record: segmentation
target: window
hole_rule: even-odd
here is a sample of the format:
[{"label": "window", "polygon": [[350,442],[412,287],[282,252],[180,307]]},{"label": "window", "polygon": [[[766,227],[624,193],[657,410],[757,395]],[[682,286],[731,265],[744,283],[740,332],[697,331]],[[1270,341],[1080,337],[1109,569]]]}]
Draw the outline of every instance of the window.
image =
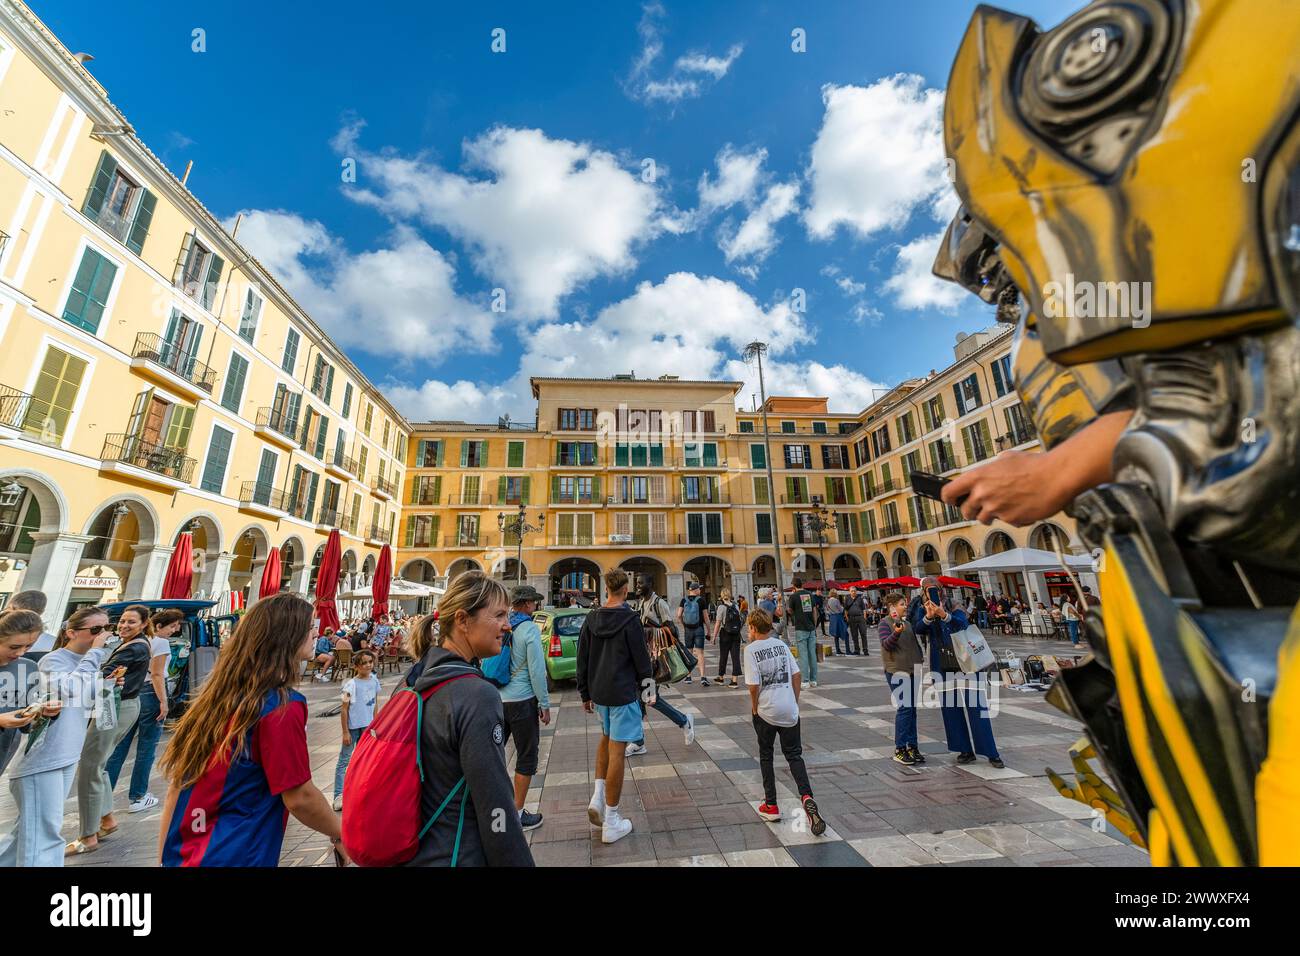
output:
[{"label": "window", "polygon": [[849,467],[847,451],[847,447],[840,445],[822,445],[823,469],[845,469]]},{"label": "window", "polygon": [[512,441],[508,443],[507,468],[524,468],[524,459],[525,443],[521,441]]},{"label": "window", "polygon": [[770,490],[768,479],[764,476],[757,476],[753,478],[754,501],[758,504],[770,504]]},{"label": "window", "polygon": [[88,363],[54,347],[48,347],[32,392],[32,396],[23,420],[23,431],[48,444],[58,445],[62,444]]},{"label": "window", "polygon": [[148,232],[156,205],[156,196],[131,179],[120,169],[116,159],[108,151],[103,151],[82,210],[83,214],[139,255]]},{"label": "window", "polygon": [[864,438],[854,443],[854,451],[855,467],[860,467],[865,464],[870,460],[867,439]]},{"label": "window", "polygon": [[204,308],[211,309],[224,265],[224,260],[199,241],[193,232],[185,236],[173,283],[188,296],[200,302]]},{"label": "window", "polygon": [[587,476],[552,476],[552,501],[558,503],[590,503],[598,497],[600,493],[599,478]]},{"label": "window", "polygon": [[461,504],[475,504],[479,503],[481,482],[479,475],[468,475],[462,477],[462,487]]},{"label": "window", "polygon": [[374,407],[372,403],[367,403],[366,411],[364,419],[363,429],[367,437],[370,437],[373,420]]},{"label": "window", "polygon": [[359,449],[358,464],[358,469],[360,473],[358,476],[364,483],[366,477],[367,469],[368,447],[362,444]]},{"label": "window", "polygon": [[849,479],[827,477],[826,482],[826,500],[828,504],[842,505],[854,503],[854,497],[852,493],[852,484]]},{"label": "window", "polygon": [[220,494],[222,490],[229,456],[234,437],[233,432],[219,426],[214,425],[209,445],[200,486],[203,490]]},{"label": "window", "polygon": [[807,479],[802,477],[786,477],[786,488],[785,503],[809,503],[810,499],[808,490]]},{"label": "window", "polygon": [[987,420],[982,418],[980,421],[962,429],[963,437],[968,463],[983,461],[993,454],[993,444]]},{"label": "window", "polygon": [[578,429],[588,431],[596,430],[596,409],[588,408],[578,409]]},{"label": "window", "polygon": [[716,443],[685,443],[684,448],[684,466],[690,468],[707,467],[716,467],[718,463]]},{"label": "window", "polygon": [[557,465],[596,465],[596,442],[558,442],[557,447]]},{"label": "window", "polygon": [[353,387],[351,383],[347,383],[345,388],[342,412],[343,418],[346,419],[350,416],[350,408],[352,400],[353,391]]},{"label": "window", "polygon": [[1025,415],[1023,405],[1017,403],[1004,409],[1004,416],[1008,429],[1008,434],[1014,446],[1028,442],[1036,437],[1036,431]]},{"label": "window", "polygon": [[756,539],[758,544],[773,544],[773,538],[770,514],[758,513],[755,515],[756,527]]},{"label": "window", "polygon": [[354,493],[353,496],[350,517],[350,529],[353,533],[357,533],[361,506],[361,497],[359,493]]},{"label": "window", "polygon": [[995,388],[998,398],[1008,394],[1013,388],[1013,381],[1011,367],[1011,357],[1009,353],[992,362],[992,370]]},{"label": "window", "polygon": [[863,500],[867,501],[876,496],[876,483],[874,470],[867,470],[860,478]]},{"label": "window", "polygon": [[289,328],[286,338],[281,368],[292,376],[294,373],[300,340],[300,335],[295,329]]},{"label": "window", "polygon": [[781,431],[784,433],[795,433],[796,429],[794,421],[781,421]]},{"label": "window", "polygon": [[912,441],[916,437],[915,424],[912,413],[908,411],[899,416],[896,423],[900,445],[906,444]]},{"label": "window", "polygon": [[954,451],[950,442],[946,439],[934,441],[929,444],[931,460],[931,471],[937,474],[942,474],[958,467]]},{"label": "window", "polygon": [[558,412],[557,430],[577,430],[578,412],[577,408],[560,408]]},{"label": "window", "polygon": [[311,392],[328,404],[331,400],[333,381],[335,369],[320,355],[316,355],[314,369],[310,388]]},{"label": "window", "polygon": [[225,380],[221,402],[222,407],[236,414],[240,411],[249,362],[237,353],[232,351]]},{"label": "window", "polygon": [[407,517],[405,546],[427,548],[436,546],[439,522],[439,515],[415,515]]},{"label": "window", "polygon": [[840,543],[856,543],[862,541],[858,529],[858,515],[854,513],[849,514],[837,514],[835,518],[837,538]]},{"label": "window", "polygon": [[624,543],[631,543],[637,545],[660,544],[667,543],[667,518],[664,512],[646,513],[619,512],[615,514],[614,533],[621,536]]},{"label": "window", "polygon": [[62,317],[68,323],[95,334],[103,316],[116,274],[117,266],[92,248],[86,247],[67,299]]},{"label": "window", "polygon": [[912,522],[912,530],[916,532],[930,530],[939,526],[934,513],[934,503],[931,499],[919,496],[913,496],[908,499],[909,516]]},{"label": "window", "polygon": [[822,421],[813,422],[812,430],[814,434],[827,434],[827,427],[826,422]]},{"label": "window", "polygon": [[883,506],[881,511],[882,519],[882,533],[884,537],[888,537],[895,536],[901,533],[902,529],[899,521],[896,502],[889,502]]},{"label": "window", "polygon": [[887,427],[883,426],[870,434],[870,436],[873,458],[878,458],[887,453],[891,450],[889,431]]},{"label": "window", "polygon": [[926,401],[922,406],[925,425],[927,432],[940,427],[945,419],[946,413],[942,395],[935,395]]},{"label": "window", "polygon": [[593,542],[594,515],[589,513],[576,514],[572,513],[563,513],[558,516],[557,545],[580,546],[590,546]]},{"label": "window", "polygon": [[530,479],[525,476],[501,476],[498,481],[498,504],[528,504]]},{"label": "window", "polygon": [[263,302],[260,296],[250,288],[247,292],[238,332],[239,336],[251,344],[255,342],[257,327]]},{"label": "window", "polygon": [[841,435],[851,433],[858,427],[856,422],[848,421],[839,422],[838,431]]},{"label": "window", "polygon": [[420,440],[417,445],[416,467],[425,468],[441,467],[443,463],[443,454],[444,442],[440,440]]},{"label": "window", "polygon": [[977,375],[973,374],[958,383],[954,384],[953,388],[959,417],[973,411],[982,404],[980,390]]},{"label": "window", "polygon": [[751,468],[760,469],[766,468],[766,446],[759,444],[750,444],[750,448]]},{"label": "window", "polygon": [[924,471],[920,450],[915,450],[903,456],[901,460],[902,466],[902,480],[904,484],[908,484],[912,471]]},{"label": "window", "polygon": [[479,519],[477,515],[462,514],[458,516],[458,531],[457,542],[459,546],[477,546],[478,538]]},{"label": "window", "polygon": [[786,468],[811,468],[811,450],[809,445],[784,445],[784,459]]},{"label": "window", "polygon": [[441,498],[441,476],[416,476],[413,481],[411,503],[423,505],[437,505]]},{"label": "window", "polygon": [[692,544],[706,545],[723,543],[722,522],[721,513],[687,513],[686,517],[687,529],[687,543]]},{"label": "window", "polygon": [[683,476],[681,480],[681,493],[683,503],[691,504],[706,503],[721,503],[721,498],[717,478],[710,476]]},{"label": "window", "polygon": [[752,421],[743,420],[739,422],[739,433],[753,433],[755,429],[755,423]]},{"label": "window", "polygon": [[461,467],[474,468],[485,467],[487,458],[487,440],[461,440]]}]

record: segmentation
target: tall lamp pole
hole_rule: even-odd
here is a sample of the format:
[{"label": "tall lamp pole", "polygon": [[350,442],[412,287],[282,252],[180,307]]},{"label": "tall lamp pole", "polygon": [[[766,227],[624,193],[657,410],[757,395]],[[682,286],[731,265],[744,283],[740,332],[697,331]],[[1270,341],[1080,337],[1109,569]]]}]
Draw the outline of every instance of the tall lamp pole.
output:
[{"label": "tall lamp pole", "polygon": [[516,572],[518,584],[522,584],[522,544],[524,535],[528,533],[535,533],[543,530],[545,518],[544,513],[538,513],[538,525],[532,525],[527,522],[526,515],[526,506],[520,502],[517,515],[509,518],[505,512],[498,513],[499,529],[504,533],[514,534],[517,538],[517,561]]},{"label": "tall lamp pole", "polygon": [[775,556],[775,565],[777,584],[777,601],[778,607],[784,603],[784,581],[776,503],[776,495],[769,438],[767,404],[762,363],[762,357],[767,351],[766,343],[755,341],[748,344],[744,349],[743,356],[746,361],[752,358],[756,360],[759,377],[760,394],[766,469],[769,492],[769,506],[772,540]]},{"label": "tall lamp pole", "polygon": [[825,532],[834,526],[834,520],[837,516],[837,512],[827,512],[822,496],[814,495],[811,499],[813,506],[812,512],[805,515],[807,530],[816,534],[819,551],[819,557],[823,586],[829,580],[824,558],[824,547],[827,541]]}]

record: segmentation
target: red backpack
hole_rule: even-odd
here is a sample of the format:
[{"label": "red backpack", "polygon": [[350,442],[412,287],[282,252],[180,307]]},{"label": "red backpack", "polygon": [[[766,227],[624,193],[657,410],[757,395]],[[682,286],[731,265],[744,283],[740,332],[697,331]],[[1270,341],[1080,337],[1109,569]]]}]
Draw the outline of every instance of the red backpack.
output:
[{"label": "red backpack", "polygon": [[[405,687],[394,696],[363,734],[350,761],[344,783],[342,829],[342,840],[349,857],[361,867],[390,867],[408,862],[416,854],[420,840],[464,784],[463,776],[426,823],[421,824],[421,799],[424,777],[420,756],[423,707],[428,698],[451,682],[480,675],[474,671],[446,679],[421,692]],[[464,817],[465,797],[462,793],[460,822],[451,865],[455,865]]]}]

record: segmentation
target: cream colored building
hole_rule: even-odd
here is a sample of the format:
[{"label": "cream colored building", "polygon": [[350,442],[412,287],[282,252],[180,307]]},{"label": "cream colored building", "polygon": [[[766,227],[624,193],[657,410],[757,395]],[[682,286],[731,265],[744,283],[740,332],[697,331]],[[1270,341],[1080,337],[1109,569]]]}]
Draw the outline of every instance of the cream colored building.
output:
[{"label": "cream colored building", "polygon": [[197,553],[193,590],[215,598],[236,590],[254,598],[269,549],[279,548],[286,564],[286,587],[310,592],[313,563],[331,527],[343,530],[346,571],[365,572],[396,527],[409,425],[277,282],[143,143],[96,80],[23,4],[0,0],[0,461],[0,595],[38,587],[51,599],[47,620],[55,624],[69,604],[156,595],[178,534],[191,529]]}]

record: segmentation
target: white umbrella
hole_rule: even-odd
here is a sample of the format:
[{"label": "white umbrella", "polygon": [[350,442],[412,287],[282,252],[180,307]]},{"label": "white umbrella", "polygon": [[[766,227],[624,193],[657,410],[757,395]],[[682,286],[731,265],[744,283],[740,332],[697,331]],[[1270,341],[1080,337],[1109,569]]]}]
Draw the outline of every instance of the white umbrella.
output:
[{"label": "white umbrella", "polygon": [[[429,596],[439,596],[445,593],[445,588],[413,582],[406,581],[396,577],[391,581],[389,591],[389,600],[413,600]],[[372,587],[367,585],[345,593],[339,596],[344,599],[373,599]]]},{"label": "white umbrella", "polygon": [[1077,571],[1093,571],[1093,561],[1090,555],[1060,555],[1046,550],[1023,547],[1001,552],[951,568],[951,573],[983,571],[994,572],[1022,572],[1027,591],[1030,583],[1029,572],[1058,571],[1062,569],[1062,557],[1066,566]]}]

